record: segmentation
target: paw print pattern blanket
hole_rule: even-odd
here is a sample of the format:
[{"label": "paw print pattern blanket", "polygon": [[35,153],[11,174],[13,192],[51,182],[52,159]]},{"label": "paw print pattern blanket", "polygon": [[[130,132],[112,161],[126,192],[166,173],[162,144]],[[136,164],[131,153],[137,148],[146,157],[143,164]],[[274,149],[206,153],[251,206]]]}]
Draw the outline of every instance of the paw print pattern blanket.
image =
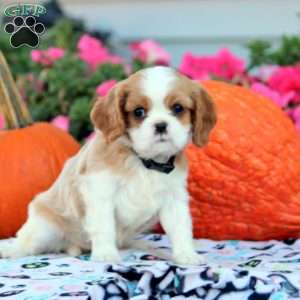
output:
[{"label": "paw print pattern blanket", "polygon": [[[133,250],[123,252],[123,261],[118,264],[107,264],[89,261],[89,255],[83,255],[75,258],[62,255],[45,255],[12,260],[8,259],[0,259],[0,299],[35,300],[94,300],[109,299],[113,300],[130,299],[134,300],[155,299],[167,300],[172,299],[237,300],[277,300],[300,299],[300,240],[290,240],[285,241],[251,242],[232,241],[216,242],[208,240],[196,240],[198,252],[205,256],[205,263],[198,266],[189,267],[179,266],[170,261],[161,260],[146,253]],[[170,251],[169,243],[165,235],[154,235],[141,237],[152,243],[154,247]]]}]

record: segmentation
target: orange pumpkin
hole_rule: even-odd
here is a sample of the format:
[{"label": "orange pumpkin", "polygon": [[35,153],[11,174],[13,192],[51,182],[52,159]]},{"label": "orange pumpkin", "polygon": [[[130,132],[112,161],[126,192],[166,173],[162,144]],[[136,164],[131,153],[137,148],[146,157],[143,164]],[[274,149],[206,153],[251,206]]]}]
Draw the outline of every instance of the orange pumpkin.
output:
[{"label": "orange pumpkin", "polygon": [[24,103],[21,99],[4,58],[0,52],[0,109],[6,119],[7,125],[10,130],[0,131],[0,238],[12,237],[25,221],[27,216],[27,207],[29,203],[35,195],[49,188],[59,174],[66,159],[73,155],[79,150],[80,146],[70,135],[55,127],[47,123],[39,123],[23,128],[18,128],[21,124],[25,125],[31,123],[31,118]]},{"label": "orange pumpkin", "polygon": [[5,238],[14,235],[16,232],[26,220],[28,203],[32,200],[35,195],[49,188],[59,174],[67,158],[75,154],[78,150],[80,146],[70,135],[55,127],[47,123],[37,123],[33,125],[22,129],[5,131],[0,134],[0,233],[0,238]]},{"label": "orange pumpkin", "polygon": [[211,135],[209,144],[201,149],[191,145],[185,150],[189,160],[190,172],[188,182],[188,187],[191,197],[191,208],[194,225],[194,233],[196,237],[219,239],[247,239],[251,240],[280,239],[292,237],[300,237],[300,139],[295,127],[286,115],[269,100],[245,88],[215,81],[208,81],[203,84],[215,101],[218,113],[218,122]]}]

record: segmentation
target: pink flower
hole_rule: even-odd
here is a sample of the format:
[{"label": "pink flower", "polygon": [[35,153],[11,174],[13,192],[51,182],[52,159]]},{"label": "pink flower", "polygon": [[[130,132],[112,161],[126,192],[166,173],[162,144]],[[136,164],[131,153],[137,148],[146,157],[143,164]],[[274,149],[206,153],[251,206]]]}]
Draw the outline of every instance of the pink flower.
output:
[{"label": "pink flower", "polygon": [[103,46],[103,45],[100,40],[97,39],[92,37],[87,34],[84,34],[79,40],[77,46],[79,58],[84,61],[93,69],[95,69],[100,65],[104,63],[121,64],[123,63],[123,59],[121,57],[114,55],[110,54],[107,48]]},{"label": "pink flower", "polygon": [[79,51],[79,57],[88,64],[92,66],[94,68],[99,64],[107,59],[108,55],[108,50],[102,45],[101,41],[86,34],[79,39],[79,41],[77,47]]},{"label": "pink flower", "polygon": [[270,99],[276,104],[280,107],[282,108],[286,107],[290,100],[294,97],[294,93],[292,92],[282,95],[278,92],[277,91],[272,89],[266,85],[262,83],[257,83],[259,82],[251,84],[251,88],[252,90]]},{"label": "pink flower", "polygon": [[70,123],[69,117],[61,115],[60,115],[56,117],[51,121],[51,125],[52,124],[57,127],[65,131],[69,131],[69,127]]},{"label": "pink flower", "polygon": [[63,57],[65,52],[64,50],[60,48],[51,47],[45,50],[32,50],[31,53],[31,57],[32,61],[36,62],[45,66],[50,66],[57,60]]},{"label": "pink flower", "polygon": [[156,42],[152,40],[148,39],[141,41],[132,43],[129,47],[132,52],[133,58],[141,61],[145,63],[149,64],[168,65],[170,62],[170,54]]},{"label": "pink flower", "polygon": [[190,76],[193,79],[208,79],[209,77],[209,69],[212,65],[212,59],[207,56],[198,56],[194,55],[190,52],[186,52],[183,56],[181,63],[179,67],[179,71],[186,75]]},{"label": "pink flower", "polygon": [[296,103],[300,103],[300,65],[296,66],[281,67],[276,70],[269,79],[268,81],[268,85],[273,89],[277,91],[281,94],[295,93],[294,94],[294,98],[293,96],[292,102]]},{"label": "pink flower", "polygon": [[234,56],[227,48],[222,48],[217,54],[215,58],[216,62],[216,76],[218,76],[222,78],[230,80],[237,75],[241,75],[245,70],[245,61],[241,59]]},{"label": "pink flower", "polygon": [[265,82],[269,80],[269,78],[273,75],[275,71],[277,71],[279,67],[276,65],[262,65],[257,71],[256,77],[260,80]]},{"label": "pink flower", "polygon": [[41,63],[42,57],[42,50],[32,50],[31,53],[31,57],[32,61],[36,62]]},{"label": "pink flower", "polygon": [[5,121],[4,117],[0,114],[0,130],[4,129],[5,127]]},{"label": "pink flower", "polygon": [[96,135],[95,131],[94,133],[93,131],[89,136],[85,138],[85,142],[88,142],[94,139]]},{"label": "pink flower", "polygon": [[109,80],[105,81],[99,85],[96,89],[96,93],[100,96],[106,96],[106,95],[109,91],[117,82],[116,80],[112,79],[113,80]]},{"label": "pink flower", "polygon": [[290,109],[290,115],[293,120],[295,123],[295,125],[299,132],[300,132],[300,106],[298,106],[292,109]]},{"label": "pink flower", "polygon": [[194,56],[192,53],[188,52],[186,53],[185,53],[182,59],[181,63],[179,67],[179,71],[184,74],[192,78],[192,79],[201,80],[208,79],[211,71],[212,65],[212,59],[206,56]]},{"label": "pink flower", "polygon": [[87,34],[85,34],[81,36],[78,42],[77,47],[79,51],[84,52],[93,51],[103,47],[101,41]]},{"label": "pink flower", "polygon": [[119,57],[121,56],[113,55],[109,55],[107,59],[107,61],[113,64],[123,64],[124,61],[123,58]]},{"label": "pink flower", "polygon": [[215,76],[227,80],[231,80],[238,76],[242,76],[245,71],[245,61],[233,55],[227,48],[222,48],[217,54],[209,56],[196,56],[189,52],[184,55],[181,63],[179,69],[182,73],[192,78],[197,80],[202,79],[206,79],[212,76]]},{"label": "pink flower", "polygon": [[59,48],[55,47],[51,47],[47,50],[47,54],[50,59],[54,61],[59,59],[63,57],[65,52],[64,49]]},{"label": "pink flower", "polygon": [[300,124],[300,106],[298,106],[292,110],[292,116],[295,121],[295,122]]}]

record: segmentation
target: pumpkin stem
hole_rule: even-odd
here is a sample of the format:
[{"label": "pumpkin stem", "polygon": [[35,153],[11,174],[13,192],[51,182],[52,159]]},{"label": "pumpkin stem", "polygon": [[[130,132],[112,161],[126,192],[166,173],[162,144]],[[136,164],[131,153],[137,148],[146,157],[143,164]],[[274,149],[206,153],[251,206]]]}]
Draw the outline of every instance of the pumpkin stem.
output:
[{"label": "pumpkin stem", "polygon": [[2,52],[0,50],[0,111],[3,115],[5,119],[7,128],[11,129],[23,127],[32,123],[33,122],[29,111],[18,90],[15,82],[11,73],[10,69]]}]

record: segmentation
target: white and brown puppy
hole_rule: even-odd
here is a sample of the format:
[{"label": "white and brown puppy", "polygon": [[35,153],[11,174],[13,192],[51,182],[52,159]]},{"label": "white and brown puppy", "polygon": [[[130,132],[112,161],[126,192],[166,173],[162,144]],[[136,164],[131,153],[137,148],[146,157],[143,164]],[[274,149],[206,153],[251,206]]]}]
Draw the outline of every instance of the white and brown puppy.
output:
[{"label": "white and brown puppy", "polygon": [[38,195],[30,204],[28,220],[20,230],[12,244],[1,244],[0,249],[1,257],[17,257],[48,252],[66,251],[70,254],[78,254],[83,250],[91,250],[92,259],[99,261],[116,261],[120,260],[118,248],[129,247],[137,234],[150,228],[159,220],[172,243],[174,261],[183,264],[198,264],[202,258],[197,255],[193,247],[192,226],[188,205],[188,193],[186,188],[187,172],[187,164],[182,151],[189,141],[201,147],[207,143],[209,134],[216,121],[214,106],[208,94],[196,83],[166,67],[153,67],[137,72],[115,86],[107,97],[97,100],[91,113],[91,118],[96,130],[96,138],[84,146],[78,154],[67,161],[61,174],[49,190]]}]

